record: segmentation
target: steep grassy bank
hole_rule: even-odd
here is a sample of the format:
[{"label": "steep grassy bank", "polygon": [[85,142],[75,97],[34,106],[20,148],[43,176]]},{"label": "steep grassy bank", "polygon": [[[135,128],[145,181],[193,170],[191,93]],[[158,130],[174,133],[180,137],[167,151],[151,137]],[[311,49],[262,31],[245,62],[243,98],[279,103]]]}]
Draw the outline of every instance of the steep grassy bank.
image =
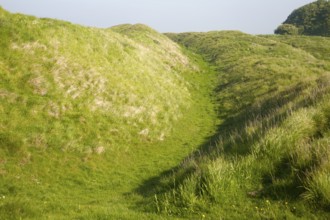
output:
[{"label": "steep grassy bank", "polygon": [[210,134],[214,128],[214,121],[210,118],[215,117],[210,95],[213,76],[208,67],[197,64],[198,57],[188,57],[179,46],[164,36],[143,25],[124,25],[106,29],[88,28],[60,21],[8,13],[0,8],[0,188],[0,219],[144,219],[161,218],[159,215],[141,212],[138,204],[144,201],[145,195],[154,182],[148,180],[175,166]]},{"label": "steep grassy bank", "polygon": [[288,37],[262,36],[253,36],[237,32],[210,32],[201,33],[168,34],[172,39],[202,56],[217,69],[218,75],[217,99],[219,103],[218,116],[222,122],[218,128],[217,143],[200,149],[200,153],[194,154],[182,162],[181,166],[171,175],[164,177],[162,181],[168,190],[155,198],[155,210],[170,215],[193,216],[212,219],[217,218],[231,219],[236,218],[264,218],[268,219],[295,218],[329,218],[330,196],[329,160],[330,96],[330,64],[327,57],[330,44],[322,44],[328,42],[327,38]]}]

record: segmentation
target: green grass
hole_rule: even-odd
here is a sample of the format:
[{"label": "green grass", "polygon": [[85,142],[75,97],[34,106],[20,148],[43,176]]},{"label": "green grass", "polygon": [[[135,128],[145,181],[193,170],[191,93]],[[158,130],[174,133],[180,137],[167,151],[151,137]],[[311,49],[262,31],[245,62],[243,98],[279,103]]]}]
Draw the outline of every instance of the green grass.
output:
[{"label": "green grass", "polygon": [[121,25],[106,29],[88,28],[66,22],[9,13],[0,8],[0,219],[233,219],[328,219],[330,202],[330,153],[329,149],[330,107],[330,70],[328,38],[299,36],[256,36],[230,31],[202,33],[160,34],[145,25]]}]

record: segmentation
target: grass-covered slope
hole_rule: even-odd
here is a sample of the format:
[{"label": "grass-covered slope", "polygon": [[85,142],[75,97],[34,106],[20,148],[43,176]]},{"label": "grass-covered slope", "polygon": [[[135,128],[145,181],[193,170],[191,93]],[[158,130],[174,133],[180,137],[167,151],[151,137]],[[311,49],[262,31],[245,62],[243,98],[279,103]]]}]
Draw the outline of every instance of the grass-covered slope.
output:
[{"label": "grass-covered slope", "polygon": [[256,218],[274,219],[299,218],[329,218],[330,193],[330,132],[330,65],[327,52],[330,46],[326,38],[288,37],[253,36],[237,32],[211,32],[201,33],[167,34],[174,40],[189,49],[202,55],[218,72],[218,85],[216,89],[218,104],[218,116],[222,122],[218,128],[218,132],[208,146],[184,160],[173,174],[162,179],[162,192],[155,200],[155,210],[172,215],[195,215],[212,219],[221,218],[229,219]]},{"label": "grass-covered slope", "polygon": [[212,111],[207,95],[211,76],[190,61],[178,45],[163,35],[143,25],[124,25],[106,29],[89,28],[51,19],[43,19],[17,14],[11,14],[0,8],[0,219],[104,219],[146,219],[155,218],[153,214],[140,213],[132,207],[144,197],[133,191],[147,179],[173,167],[189,153],[208,133],[213,123],[206,114]]},{"label": "grass-covered slope", "polygon": [[330,55],[329,57],[330,51],[330,39],[329,37],[309,36],[287,36],[279,35],[273,36],[275,35],[270,35],[268,36],[264,36],[264,37],[287,44],[295,48],[304,50],[305,51],[309,53],[316,58],[321,60],[325,60],[329,61],[330,59]]},{"label": "grass-covered slope", "polygon": [[[28,134],[29,138],[25,140],[26,144],[33,144],[33,139],[47,139],[45,145],[51,145],[68,150],[74,149],[84,151],[89,148],[98,147],[117,139],[127,139],[139,136],[146,139],[155,140],[164,139],[171,129],[171,122],[180,117],[182,110],[189,105],[189,93],[185,82],[178,72],[186,71],[190,68],[187,58],[182,55],[176,45],[158,33],[153,32],[143,38],[153,40],[145,42],[116,33],[110,29],[102,30],[77,26],[63,22],[9,14],[1,9],[1,92],[3,112],[7,116],[1,118],[5,130],[15,130],[16,135],[21,137],[11,139],[21,140]],[[57,134],[52,135],[52,141],[42,135],[51,134],[53,126],[63,126],[56,129]],[[109,136],[109,129],[102,126],[104,120],[113,125]],[[143,28],[136,28],[137,34],[145,32]],[[70,143],[72,136],[76,138],[76,143]],[[106,138],[97,137],[96,130],[98,135]]]}]

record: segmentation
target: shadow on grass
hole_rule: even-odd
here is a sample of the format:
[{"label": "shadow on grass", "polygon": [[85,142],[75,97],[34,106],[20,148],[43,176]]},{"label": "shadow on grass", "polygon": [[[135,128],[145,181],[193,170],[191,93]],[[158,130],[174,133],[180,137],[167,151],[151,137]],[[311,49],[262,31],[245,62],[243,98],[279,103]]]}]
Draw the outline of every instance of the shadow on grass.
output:
[{"label": "shadow on grass", "polygon": [[[149,179],[144,182],[132,192],[143,196],[144,200],[137,204],[135,208],[146,207],[154,202],[155,196],[176,189],[186,178],[190,176],[199,169],[198,164],[206,158],[209,160],[213,160],[222,155],[228,158],[233,157],[250,155],[252,145],[262,139],[269,129],[279,125],[293,112],[305,107],[311,106],[324,96],[323,95],[328,88],[322,87],[318,84],[315,88],[313,95],[302,97],[303,92],[311,86],[309,83],[299,83],[294,86],[275,94],[270,91],[267,95],[267,99],[249,106],[244,106],[236,112],[228,112],[226,117],[221,125],[219,125],[214,135],[207,137],[202,145],[201,145],[179,165],[163,172],[159,175]],[[293,183],[288,181],[282,185],[274,185],[272,177],[268,175],[265,175],[262,183],[266,189],[270,189],[268,193],[260,196],[276,198],[290,197],[292,199],[297,199],[303,189],[297,187],[297,181],[302,181],[296,178],[288,178],[293,173],[288,163],[284,158],[282,162],[278,164],[276,177],[284,179],[293,179]],[[255,122],[256,128],[252,135],[247,133],[246,127],[249,122]],[[217,92],[221,92],[221,89],[217,88]]]}]

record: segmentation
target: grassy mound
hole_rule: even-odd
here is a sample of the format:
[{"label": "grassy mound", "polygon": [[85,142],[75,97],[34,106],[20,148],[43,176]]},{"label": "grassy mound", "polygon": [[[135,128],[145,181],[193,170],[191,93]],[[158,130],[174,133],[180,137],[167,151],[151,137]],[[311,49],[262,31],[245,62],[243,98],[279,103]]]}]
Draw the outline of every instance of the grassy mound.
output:
[{"label": "grassy mound", "polygon": [[[193,51],[202,55],[218,72],[217,100],[219,105],[218,116],[222,122],[218,128],[218,132],[212,140],[216,140],[184,160],[174,173],[163,178],[162,187],[167,189],[166,193],[162,190],[155,200],[155,210],[172,215],[197,215],[201,217],[218,218],[264,218],[268,219],[291,218],[325,218],[329,217],[330,161],[329,139],[330,117],[330,64],[326,55],[330,44],[323,44],[328,39],[322,38],[262,36],[253,36],[237,32],[211,32],[201,33],[167,34],[173,39]],[[319,49],[322,43],[323,48]]]},{"label": "grassy mound", "polygon": [[[140,137],[146,139],[154,140],[163,139],[171,131],[171,123],[180,117],[182,110],[189,105],[189,94],[186,83],[178,73],[190,70],[189,62],[176,45],[161,35],[155,32],[149,32],[149,28],[136,28],[135,36],[141,34],[141,40],[136,39],[116,33],[112,29],[104,30],[82,27],[63,22],[18,15],[11,15],[1,10],[1,95],[3,102],[2,120],[11,119],[10,121],[2,121],[3,126],[2,130],[15,130],[16,135],[20,137],[14,139],[21,140],[29,136],[24,142],[28,145],[35,145],[36,140],[42,143],[34,147],[57,147],[68,150],[73,149],[83,151],[105,145],[110,142]],[[103,127],[104,122],[112,124],[111,129]],[[49,135],[57,125],[56,134]],[[72,138],[77,141],[71,144]],[[149,35],[143,36],[146,31]],[[145,42],[142,40],[151,38]]]}]

